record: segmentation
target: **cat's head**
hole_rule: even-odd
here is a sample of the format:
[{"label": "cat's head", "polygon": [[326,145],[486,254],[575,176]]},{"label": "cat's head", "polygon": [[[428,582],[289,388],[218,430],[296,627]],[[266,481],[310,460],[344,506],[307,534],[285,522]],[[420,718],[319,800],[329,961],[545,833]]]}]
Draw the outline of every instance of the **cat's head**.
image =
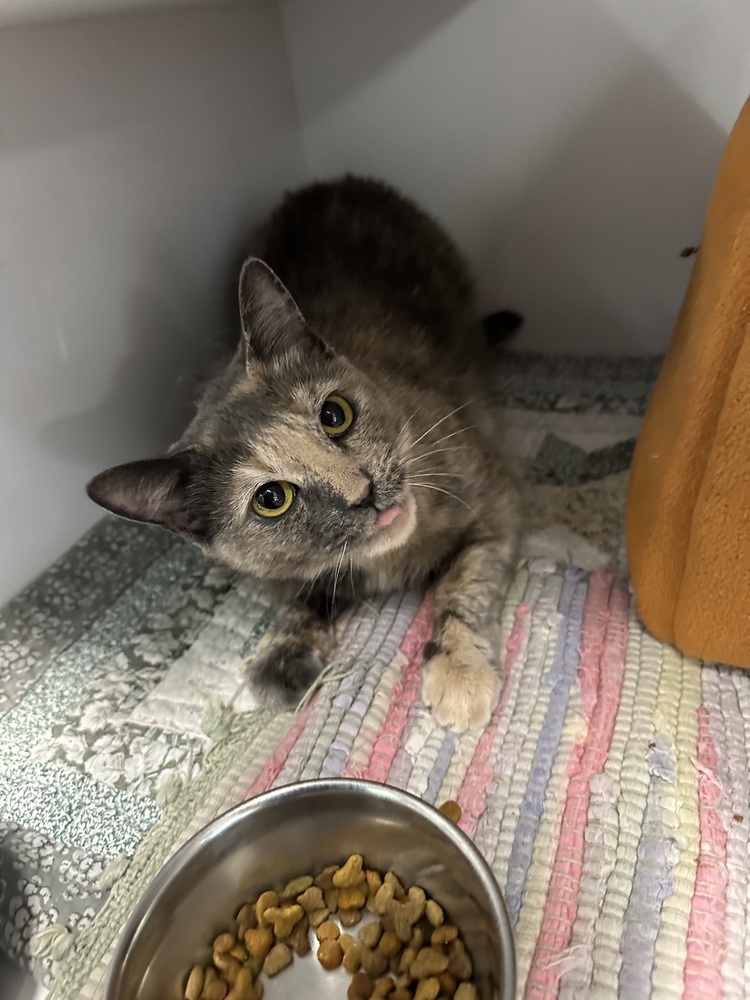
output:
[{"label": "cat's head", "polygon": [[404,544],[416,526],[416,502],[406,480],[409,412],[383,384],[376,385],[310,330],[286,287],[264,263],[254,258],[245,263],[240,280],[241,344],[230,364],[205,390],[189,428],[167,456],[124,464],[100,473],[87,485],[88,496],[107,510],[133,520],[155,524],[191,539],[223,563],[263,578],[310,579],[351,560],[354,567]]}]

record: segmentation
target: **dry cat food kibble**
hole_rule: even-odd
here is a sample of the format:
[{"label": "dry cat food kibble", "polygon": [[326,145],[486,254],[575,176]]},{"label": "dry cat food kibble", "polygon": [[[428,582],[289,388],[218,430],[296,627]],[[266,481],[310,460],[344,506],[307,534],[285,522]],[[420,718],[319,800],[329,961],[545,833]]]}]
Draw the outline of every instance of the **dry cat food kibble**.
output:
[{"label": "dry cat food kibble", "polygon": [[[245,903],[235,917],[236,930],[221,932],[213,941],[211,966],[195,965],[185,979],[184,1000],[259,1000],[263,995],[263,975],[273,977],[311,951],[310,932],[314,932],[315,955],[324,970],[344,969],[351,977],[346,997],[353,1000],[478,1000],[478,990],[472,982],[473,965],[457,927],[448,921],[442,907],[418,886],[405,886],[392,871],[383,874],[365,867],[363,856],[354,854],[342,866],[331,865],[316,876],[302,875],[289,881],[280,893],[272,890],[262,892],[254,903]],[[358,924],[365,913],[374,915],[355,932],[341,931]]]},{"label": "dry cat food kibble", "polygon": [[462,817],[462,811],[458,803],[452,800],[447,800],[438,809],[449,819],[458,825]]}]

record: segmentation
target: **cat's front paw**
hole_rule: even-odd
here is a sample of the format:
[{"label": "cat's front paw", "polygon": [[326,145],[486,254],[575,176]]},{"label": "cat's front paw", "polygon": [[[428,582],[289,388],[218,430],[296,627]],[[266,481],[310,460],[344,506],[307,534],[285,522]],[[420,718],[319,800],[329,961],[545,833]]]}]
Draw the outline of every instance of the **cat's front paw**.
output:
[{"label": "cat's front paw", "polygon": [[296,708],[304,696],[314,684],[323,667],[322,659],[317,651],[299,643],[281,642],[273,645],[255,661],[250,666],[248,672],[251,689],[259,701],[267,708],[279,711],[292,710]]},{"label": "cat's front paw", "polygon": [[484,728],[488,723],[499,698],[501,679],[497,672],[482,655],[472,650],[466,650],[461,653],[439,653],[424,664],[423,700],[440,724],[456,732]]}]

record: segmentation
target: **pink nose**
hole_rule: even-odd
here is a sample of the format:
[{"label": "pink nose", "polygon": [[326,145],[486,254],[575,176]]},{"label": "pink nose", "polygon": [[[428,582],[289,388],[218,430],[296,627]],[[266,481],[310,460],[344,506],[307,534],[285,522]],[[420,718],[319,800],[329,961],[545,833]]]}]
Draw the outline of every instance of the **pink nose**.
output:
[{"label": "pink nose", "polygon": [[374,502],[374,494],[372,481],[368,478],[363,481],[363,485],[361,491],[355,498],[350,500],[351,506],[372,506]]}]

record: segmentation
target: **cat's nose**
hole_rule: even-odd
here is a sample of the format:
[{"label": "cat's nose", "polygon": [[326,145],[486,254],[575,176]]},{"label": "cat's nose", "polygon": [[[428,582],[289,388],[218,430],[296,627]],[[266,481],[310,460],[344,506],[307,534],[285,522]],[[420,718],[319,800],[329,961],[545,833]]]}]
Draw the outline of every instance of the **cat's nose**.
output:
[{"label": "cat's nose", "polygon": [[362,491],[351,503],[351,507],[370,508],[375,505],[375,492],[372,480],[366,476]]}]

